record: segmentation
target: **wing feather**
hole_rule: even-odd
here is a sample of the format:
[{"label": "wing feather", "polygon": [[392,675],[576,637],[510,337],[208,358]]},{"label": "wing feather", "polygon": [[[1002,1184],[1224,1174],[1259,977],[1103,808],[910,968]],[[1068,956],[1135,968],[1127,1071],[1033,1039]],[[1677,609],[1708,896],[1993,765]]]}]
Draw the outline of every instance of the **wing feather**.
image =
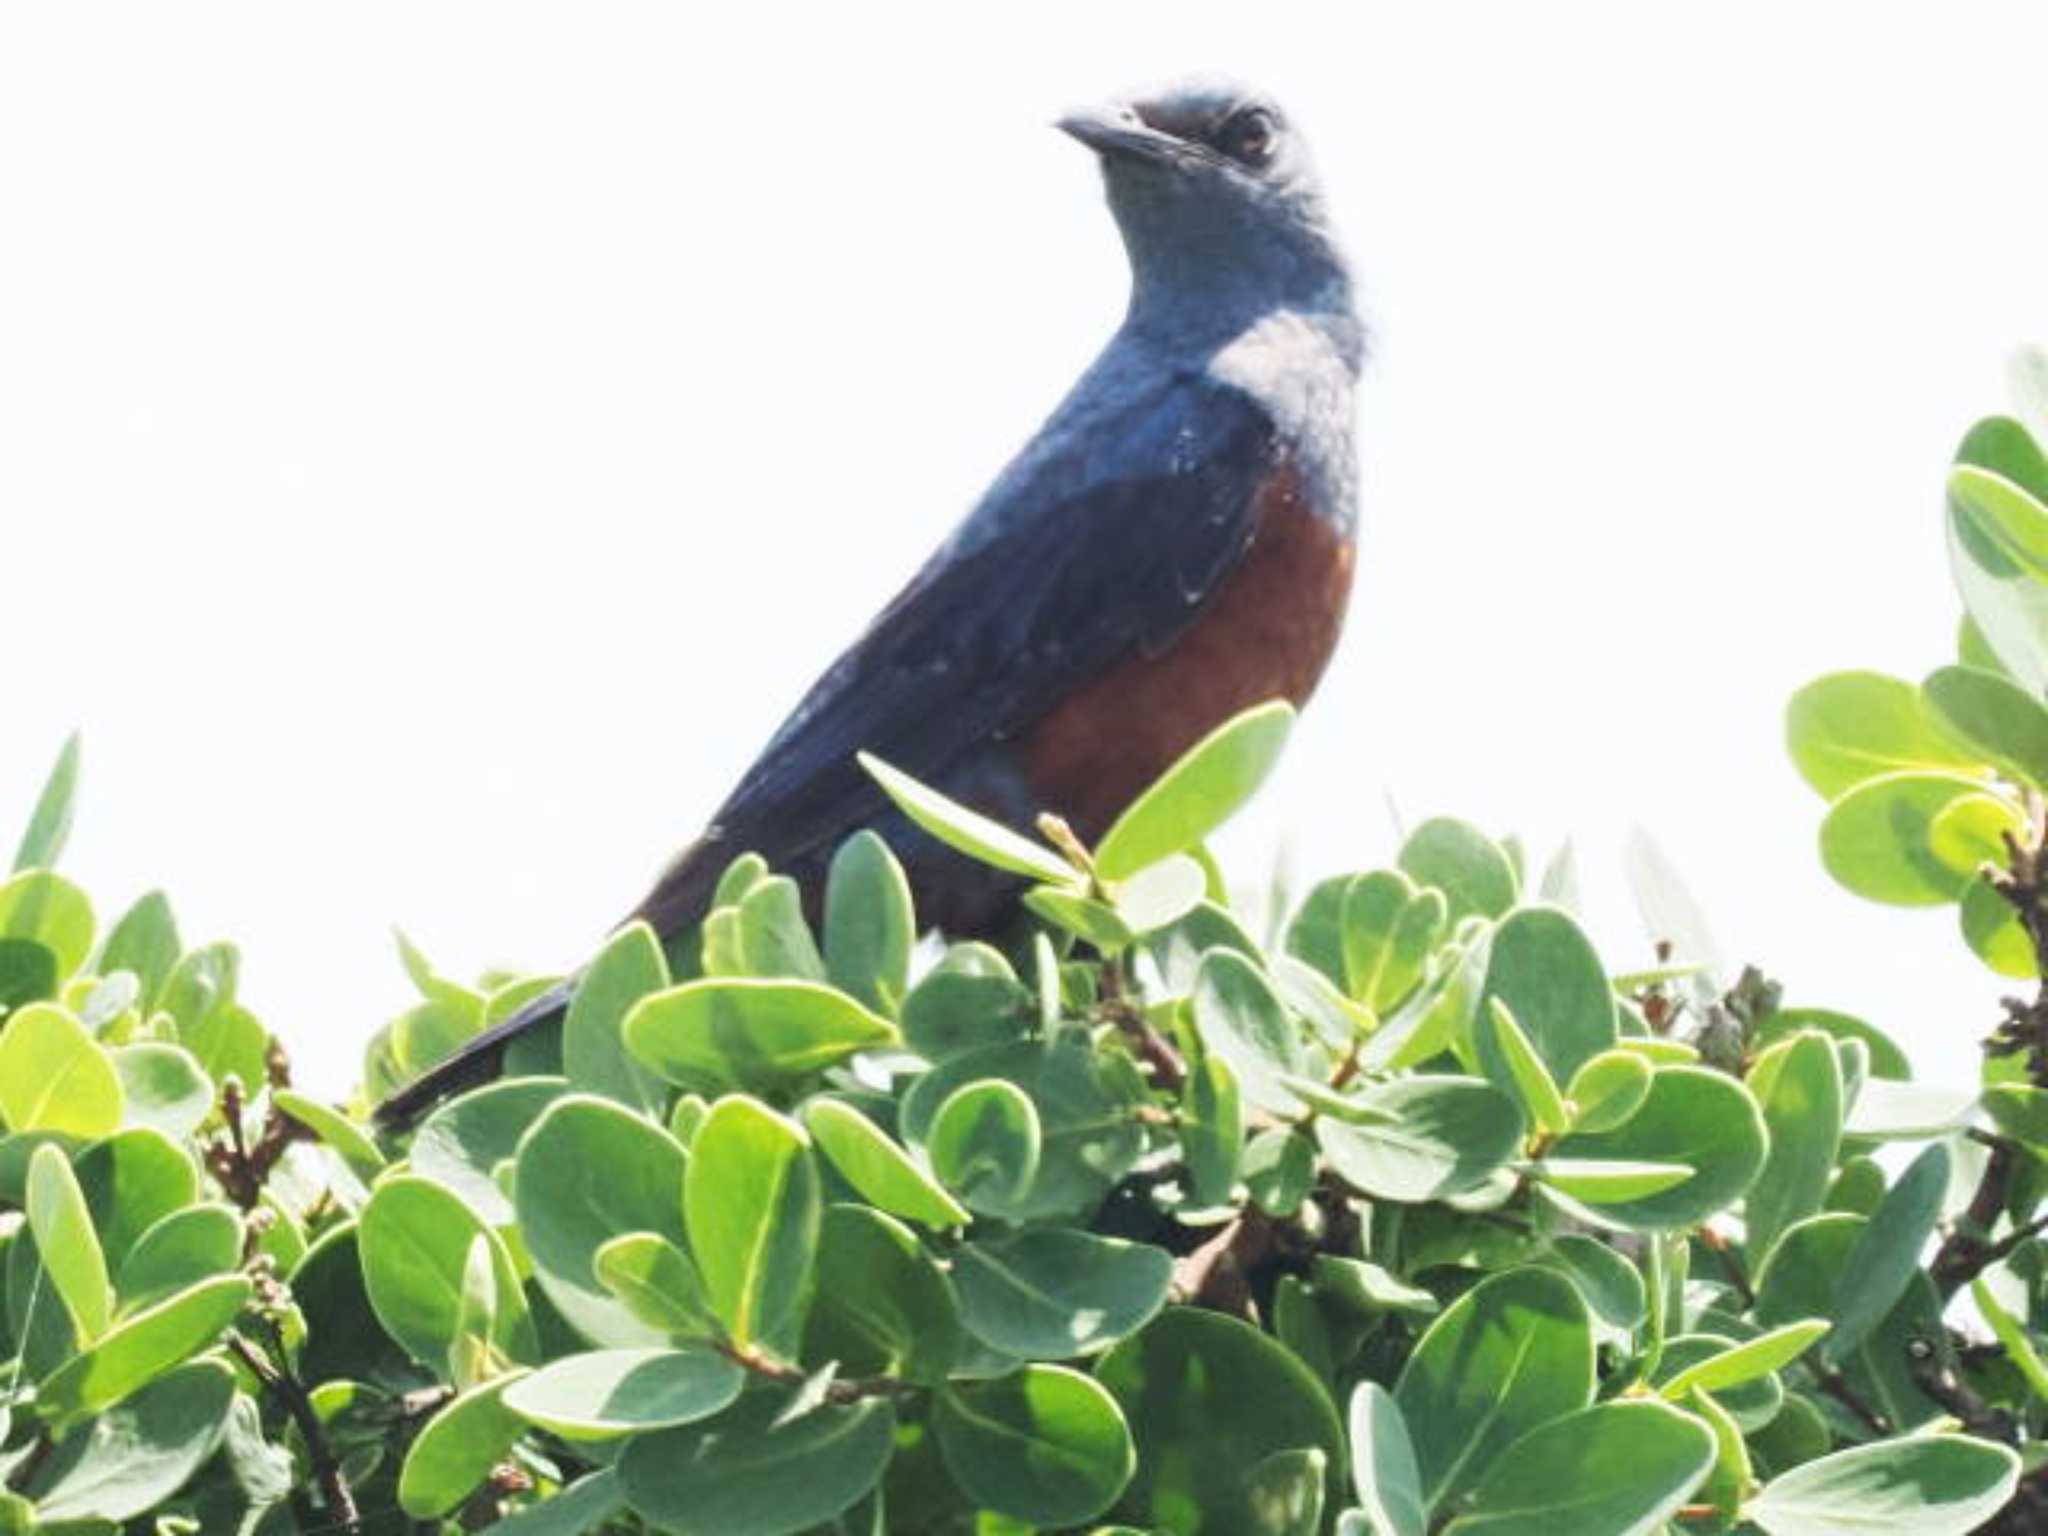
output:
[{"label": "wing feather", "polygon": [[1190,622],[1251,543],[1258,487],[1283,454],[1273,422],[1248,395],[1199,375],[1178,375],[1091,422],[1053,422],[1006,473],[958,537],[940,550],[811,689],[717,813],[707,839],[673,863],[638,911],[667,931],[696,919],[706,860],[753,848],[777,865],[790,865],[882,815],[887,803],[853,758],[866,750],[939,787],[997,743],[1021,736],[1077,686],[1139,650],[1156,653]]}]

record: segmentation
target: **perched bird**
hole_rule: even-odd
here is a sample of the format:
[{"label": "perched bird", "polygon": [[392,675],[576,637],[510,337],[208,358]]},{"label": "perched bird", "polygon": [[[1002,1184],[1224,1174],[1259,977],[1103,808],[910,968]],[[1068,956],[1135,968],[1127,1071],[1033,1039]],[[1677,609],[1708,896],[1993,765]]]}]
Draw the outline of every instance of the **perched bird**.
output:
[{"label": "perched bird", "polygon": [[[930,839],[897,814],[854,759],[862,749],[1012,825],[1052,809],[1090,840],[1183,751],[1235,712],[1270,698],[1307,699],[1336,644],[1353,581],[1356,484],[1352,394],[1365,346],[1348,272],[1301,138],[1275,103],[1240,86],[1196,80],[1064,116],[1057,126],[1096,153],[1133,274],[1127,316],[1107,346],[952,536],[809,691],[696,841],[672,862],[633,914],[669,938],[699,922],[723,867],[749,849],[796,878],[814,903],[833,849],[856,829],[874,827],[903,860],[922,919],[955,936],[990,932],[1013,911],[1018,887]],[[573,980],[467,1044],[379,1107],[386,1124],[403,1124],[440,1097],[494,1075],[507,1041],[563,1012]]]}]

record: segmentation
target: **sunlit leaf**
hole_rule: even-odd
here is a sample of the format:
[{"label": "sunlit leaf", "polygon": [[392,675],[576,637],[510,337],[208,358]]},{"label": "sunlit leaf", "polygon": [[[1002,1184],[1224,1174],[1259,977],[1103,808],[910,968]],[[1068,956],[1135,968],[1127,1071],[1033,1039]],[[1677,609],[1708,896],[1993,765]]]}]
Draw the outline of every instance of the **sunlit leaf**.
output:
[{"label": "sunlit leaf", "polygon": [[1279,759],[1295,720],[1294,707],[1277,699],[1242,712],[1204,737],[1122,813],[1101,840],[1095,854],[1097,870],[1103,880],[1122,880],[1153,863],[1198,844],[1255,794]]}]

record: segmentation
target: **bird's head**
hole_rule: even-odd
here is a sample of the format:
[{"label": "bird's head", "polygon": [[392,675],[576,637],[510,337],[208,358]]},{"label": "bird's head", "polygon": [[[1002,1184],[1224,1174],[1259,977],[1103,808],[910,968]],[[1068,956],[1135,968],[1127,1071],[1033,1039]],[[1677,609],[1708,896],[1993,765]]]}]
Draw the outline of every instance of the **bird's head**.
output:
[{"label": "bird's head", "polygon": [[1196,78],[1065,114],[1056,125],[1098,154],[1110,203],[1132,263],[1134,312],[1292,307],[1350,310],[1349,272],[1328,220],[1316,174],[1300,134],[1272,99],[1236,83]]}]

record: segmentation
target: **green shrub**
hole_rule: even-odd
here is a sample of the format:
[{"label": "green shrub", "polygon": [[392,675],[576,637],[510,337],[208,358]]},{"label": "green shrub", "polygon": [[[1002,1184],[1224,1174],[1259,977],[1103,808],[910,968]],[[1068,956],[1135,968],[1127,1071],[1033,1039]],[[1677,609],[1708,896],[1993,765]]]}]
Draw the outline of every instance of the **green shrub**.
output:
[{"label": "green shrub", "polygon": [[[442,1105],[401,1141],[374,1132],[364,1107],[515,1007],[544,981],[453,982],[404,948],[421,999],[372,1040],[362,1100],[344,1112],[293,1092],[284,1053],[237,997],[233,946],[185,948],[162,897],[148,896],[100,935],[88,897],[56,872],[77,766],[67,747],[0,899],[0,1531],[504,1532],[855,1533],[1199,1532],[1238,1536],[1617,1536],[1630,1532],[1937,1533],[2042,1528],[2048,1267],[2036,1229],[2048,1165],[2048,1001],[2015,1002],[1989,1035],[1981,1094],[1917,1087],[1897,1045],[1862,1019],[1785,1006],[1754,971],[1721,991],[1682,953],[1655,972],[1613,976],[1574,916],[1565,865],[1532,886],[1518,848],[1448,818],[1416,827],[1391,868],[1323,880],[1266,936],[1233,911],[1202,839],[1259,786],[1292,719],[1270,705],[1217,732],[1090,850],[1052,820],[1028,833],[992,825],[877,763],[870,768],[909,815],[976,858],[1032,882],[1016,941],[920,953],[905,878],[879,839],[855,837],[834,861],[821,934],[806,925],[793,885],[750,857],[733,865],[685,969],[642,926],[622,930],[594,961],[559,1032],[517,1048],[507,1078]],[[1792,703],[1792,755],[1829,801],[1821,855],[1844,885],[1880,900],[1959,904],[1965,940],[2002,974],[2038,977],[2048,929],[2042,798],[2048,767],[2048,464],[2015,423],[1987,422],[1966,438],[1948,516],[1968,611],[1961,662],[1914,686],[1864,673],[1821,680]]]}]

